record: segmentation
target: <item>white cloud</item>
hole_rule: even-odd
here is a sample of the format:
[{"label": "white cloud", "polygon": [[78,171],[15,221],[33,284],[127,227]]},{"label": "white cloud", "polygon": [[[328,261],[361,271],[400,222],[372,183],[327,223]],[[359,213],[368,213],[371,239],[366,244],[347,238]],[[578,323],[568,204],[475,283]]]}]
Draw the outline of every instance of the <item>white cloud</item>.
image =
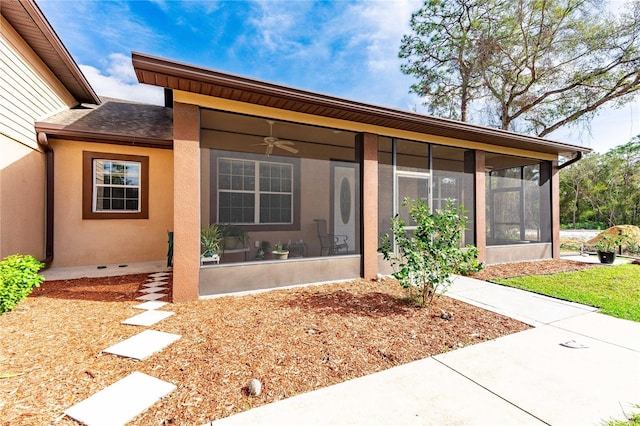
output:
[{"label": "white cloud", "polygon": [[115,53],[108,56],[108,63],[105,73],[92,66],[86,65],[78,65],[98,95],[115,98],[146,103],[160,105],[164,105],[164,96],[162,88],[140,84],[137,81],[130,58],[118,53]]},{"label": "white cloud", "polygon": [[422,2],[418,0],[400,0],[392,1],[359,2],[348,9],[342,19],[343,23],[350,25],[351,45],[364,50],[364,66],[360,81],[354,89],[354,96],[367,101],[387,106],[408,110],[418,110],[422,109],[420,100],[416,95],[408,93],[414,78],[404,75],[400,70],[401,60],[398,56],[399,49],[402,36],[410,32],[409,22],[412,13],[420,8]]},{"label": "white cloud", "polygon": [[400,61],[397,57],[402,36],[410,31],[409,22],[412,13],[420,8],[421,2],[414,0],[386,2],[385,1],[360,3],[354,6],[350,12],[353,18],[358,18],[360,25],[359,37],[366,39],[367,44],[368,62],[369,69],[373,71],[398,71]]},{"label": "white cloud", "polygon": [[[327,43],[330,38],[320,30],[324,21],[317,16],[313,2],[279,1],[255,1],[250,8],[247,22],[249,31],[245,40],[257,50],[257,54],[266,58],[284,61],[296,61],[303,60],[309,55],[313,55],[316,51]],[[333,9],[331,3],[322,7]],[[327,58],[324,54],[321,58]]]},{"label": "white cloud", "polygon": [[137,83],[137,78],[133,69],[130,57],[119,53],[113,53],[108,56],[108,64],[106,70],[106,74],[128,84],[132,84]]},{"label": "white cloud", "polygon": [[586,128],[573,126],[560,129],[547,136],[549,139],[567,142],[568,143],[586,146],[591,148],[598,152],[603,153],[615,147],[629,142],[632,137],[640,134],[640,100],[636,100],[620,108],[603,107],[599,113]]}]

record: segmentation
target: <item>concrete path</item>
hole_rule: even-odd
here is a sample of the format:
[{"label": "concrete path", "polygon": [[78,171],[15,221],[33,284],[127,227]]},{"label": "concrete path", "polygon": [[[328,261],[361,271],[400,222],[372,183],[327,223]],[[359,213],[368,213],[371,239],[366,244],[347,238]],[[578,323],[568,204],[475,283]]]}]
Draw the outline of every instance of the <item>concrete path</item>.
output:
[{"label": "concrete path", "polygon": [[52,268],[41,271],[40,274],[44,276],[46,280],[65,280],[89,277],[99,277],[146,273],[158,273],[158,271],[163,271],[162,274],[171,269],[166,267],[166,260],[160,260],[158,261],[133,263],[123,264],[116,264],[96,265],[77,267],[70,267]]},{"label": "concrete path", "polygon": [[[363,425],[599,425],[611,419],[625,419],[625,414],[640,410],[634,404],[640,404],[640,323],[617,319],[597,313],[591,308],[467,278],[459,278],[449,291],[448,296],[524,321],[537,327],[526,331],[411,363],[260,407],[211,423],[216,426],[250,425],[321,425],[330,424]],[[569,342],[585,347],[578,349],[570,348],[560,345]]]}]

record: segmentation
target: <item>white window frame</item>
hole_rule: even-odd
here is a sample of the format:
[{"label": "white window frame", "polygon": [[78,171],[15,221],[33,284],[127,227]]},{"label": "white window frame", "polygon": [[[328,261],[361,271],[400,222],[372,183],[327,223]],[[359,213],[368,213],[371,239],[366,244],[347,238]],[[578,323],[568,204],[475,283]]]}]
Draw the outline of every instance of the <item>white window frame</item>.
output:
[{"label": "white window frame", "polygon": [[[254,194],[254,221],[246,223],[242,222],[232,222],[233,224],[240,225],[292,225],[294,222],[294,185],[294,169],[293,164],[289,163],[272,161],[266,161],[228,157],[217,157],[217,189],[216,193],[217,199],[217,207],[216,216],[220,222],[220,192],[235,193],[243,193]],[[220,160],[226,160],[248,162],[254,163],[254,190],[248,190],[220,189]],[[260,222],[260,194],[270,195],[290,195],[290,221],[286,222]],[[285,166],[289,169],[289,173],[291,182],[291,186],[289,192],[277,191],[260,191],[260,166],[263,164]]]},{"label": "white window frame", "polygon": [[[111,213],[118,214],[122,213],[126,214],[131,213],[140,213],[142,210],[142,187],[141,183],[142,177],[142,163],[135,161],[116,160],[105,158],[94,158],[92,161],[92,179],[93,183],[92,212],[97,213]],[[122,184],[103,184],[105,183],[99,184],[97,179],[98,177],[98,165],[101,161],[103,163],[108,162],[129,165],[136,165],[138,169],[138,181],[137,185],[131,185],[126,183]],[[137,204],[137,209],[126,209],[126,197],[125,200],[125,209],[98,209],[97,203],[98,201],[98,188],[123,188],[126,194],[127,189],[138,189]]]}]

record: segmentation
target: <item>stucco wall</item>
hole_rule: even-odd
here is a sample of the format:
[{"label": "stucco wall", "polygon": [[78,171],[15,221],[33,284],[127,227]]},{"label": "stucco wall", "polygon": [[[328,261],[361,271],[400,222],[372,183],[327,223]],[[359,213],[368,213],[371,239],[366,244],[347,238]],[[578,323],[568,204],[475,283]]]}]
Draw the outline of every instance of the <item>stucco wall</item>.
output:
[{"label": "stucco wall", "polygon": [[530,244],[517,244],[501,246],[492,246],[486,247],[486,264],[492,264],[516,262],[533,260],[552,259],[552,243],[532,243]]},{"label": "stucco wall", "polygon": [[[173,230],[173,154],[171,150],[166,150],[60,140],[51,140],[55,155],[55,213],[54,258],[52,266],[56,267],[139,262],[166,259],[167,243],[167,230]],[[149,156],[149,219],[106,219],[82,220],[82,155],[83,151],[111,153],[145,156]]]},{"label": "stucco wall", "polygon": [[30,254],[39,259],[44,257],[44,154],[0,134],[0,259],[15,253]]}]

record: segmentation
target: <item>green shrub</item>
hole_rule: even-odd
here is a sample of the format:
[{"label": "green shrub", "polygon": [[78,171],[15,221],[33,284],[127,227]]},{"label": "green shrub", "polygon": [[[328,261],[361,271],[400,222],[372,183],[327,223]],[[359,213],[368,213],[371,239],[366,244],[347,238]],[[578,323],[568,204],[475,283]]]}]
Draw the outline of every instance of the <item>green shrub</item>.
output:
[{"label": "green shrub", "polygon": [[627,246],[626,249],[629,254],[636,255],[640,255],[640,241],[636,240],[631,240],[627,242]]},{"label": "green shrub", "polygon": [[398,252],[397,257],[393,250],[393,245],[388,234],[383,237],[382,246],[377,250],[383,254],[385,260],[389,260],[395,271],[392,275],[413,295],[417,292],[416,300],[420,306],[430,305],[435,295],[442,294],[452,283],[452,273],[467,274],[471,272],[477,272],[482,269],[482,264],[477,261],[478,252],[476,247],[469,245],[463,248],[460,244],[466,221],[463,208],[455,208],[452,202],[448,202],[446,208],[431,213],[426,203],[421,200],[414,201],[407,197],[402,205],[408,206],[411,219],[418,227],[414,230],[407,230],[404,221],[397,217],[391,218],[391,227]]},{"label": "green shrub", "polygon": [[45,278],[37,273],[44,265],[33,257],[29,255],[11,255],[0,261],[0,314],[10,311],[22,300],[30,294],[34,287],[38,287]]},{"label": "green shrub", "polygon": [[596,230],[607,229],[608,227],[606,223],[602,222],[582,221],[583,222],[569,223],[560,225],[560,229],[567,229],[571,230],[576,229]]},{"label": "green shrub", "polygon": [[581,251],[584,245],[585,244],[581,241],[573,240],[561,240],[560,245],[560,250],[563,251],[570,251],[577,252]]}]

